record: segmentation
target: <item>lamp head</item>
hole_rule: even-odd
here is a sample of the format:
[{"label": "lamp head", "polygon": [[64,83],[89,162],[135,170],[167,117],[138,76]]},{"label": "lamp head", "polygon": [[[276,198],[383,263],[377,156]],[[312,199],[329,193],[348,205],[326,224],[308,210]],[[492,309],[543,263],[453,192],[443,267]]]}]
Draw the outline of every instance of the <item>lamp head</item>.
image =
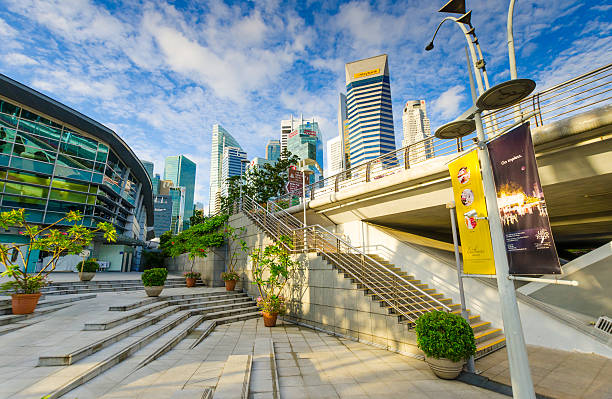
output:
[{"label": "lamp head", "polygon": [[462,137],[471,133],[476,129],[475,121],[472,119],[467,120],[456,120],[448,123],[438,128],[435,133],[435,137],[442,139],[454,139]]},{"label": "lamp head", "polygon": [[425,48],[426,51],[429,51],[433,49],[434,47],[433,41],[429,43]]},{"label": "lamp head", "polygon": [[465,12],[465,0],[450,0],[437,12],[449,13],[453,13],[464,14]]}]

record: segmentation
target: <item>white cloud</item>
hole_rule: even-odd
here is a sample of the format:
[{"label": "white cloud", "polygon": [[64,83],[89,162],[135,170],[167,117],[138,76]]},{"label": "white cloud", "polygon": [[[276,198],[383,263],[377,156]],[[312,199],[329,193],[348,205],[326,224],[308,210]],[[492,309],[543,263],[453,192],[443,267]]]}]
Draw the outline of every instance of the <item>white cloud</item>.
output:
[{"label": "white cloud", "polygon": [[432,102],[432,112],[439,114],[443,118],[450,118],[458,116],[461,103],[465,98],[464,89],[462,86],[454,86],[443,92],[437,99]]},{"label": "white cloud", "polygon": [[0,37],[7,38],[12,38],[17,36],[18,34],[17,30],[16,30],[7,23],[4,19],[0,18]]},{"label": "white cloud", "polygon": [[36,65],[40,63],[32,58],[20,53],[9,53],[4,56],[5,62],[10,65],[17,66],[23,66]]}]

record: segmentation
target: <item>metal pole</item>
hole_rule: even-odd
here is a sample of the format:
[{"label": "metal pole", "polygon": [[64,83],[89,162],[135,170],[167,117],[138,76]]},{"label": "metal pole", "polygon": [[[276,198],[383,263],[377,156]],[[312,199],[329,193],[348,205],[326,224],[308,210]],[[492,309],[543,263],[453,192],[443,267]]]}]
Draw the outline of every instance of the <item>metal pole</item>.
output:
[{"label": "metal pole", "polygon": [[[462,267],[459,252],[456,223],[455,210],[455,202],[450,202],[446,205],[450,212],[451,223],[456,263],[459,290],[461,306],[461,312],[462,316],[469,325],[469,316],[467,312],[466,305],[462,276]],[[475,373],[474,355],[472,355],[467,361],[467,371],[471,373]]]},{"label": "metal pole", "polygon": [[[507,41],[508,47],[509,63],[510,75],[511,79],[517,79],[518,75],[517,70],[515,54],[515,50],[513,32],[513,15],[515,0],[510,0],[507,19]],[[516,114],[514,118],[515,122],[519,122],[522,118],[522,113],[520,105],[515,105],[514,108]]]},{"label": "metal pole", "polygon": [[484,132],[480,112],[474,114],[478,140],[478,153],[482,168],[483,183],[495,263],[498,289],[509,363],[513,394],[514,398],[527,399],[535,399],[535,394],[527,354],[525,341],[522,328],[514,284],[509,278],[509,268],[502,226],[498,208],[491,163],[484,137]]},{"label": "metal pole", "polygon": [[305,253],[307,249],[306,247],[307,233],[306,228],[307,224],[306,213],[306,201],[305,180],[305,176],[306,172],[302,170],[302,180],[303,202],[303,218],[304,236],[304,240],[303,245]]}]

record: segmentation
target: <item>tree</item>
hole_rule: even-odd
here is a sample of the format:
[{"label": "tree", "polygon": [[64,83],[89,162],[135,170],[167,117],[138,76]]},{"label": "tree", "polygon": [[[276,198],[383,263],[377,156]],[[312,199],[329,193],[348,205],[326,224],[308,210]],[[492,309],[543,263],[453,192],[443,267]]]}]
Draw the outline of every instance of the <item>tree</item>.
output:
[{"label": "tree", "polygon": [[203,210],[198,209],[194,209],[194,214],[189,218],[190,224],[190,226],[194,226],[202,223],[207,219],[205,218]]}]

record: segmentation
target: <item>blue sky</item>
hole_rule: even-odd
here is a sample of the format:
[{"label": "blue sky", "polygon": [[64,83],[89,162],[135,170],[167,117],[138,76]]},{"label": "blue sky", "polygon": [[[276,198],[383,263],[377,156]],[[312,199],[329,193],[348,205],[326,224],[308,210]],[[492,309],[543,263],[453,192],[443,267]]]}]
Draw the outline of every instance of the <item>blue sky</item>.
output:
[{"label": "blue sky", "polygon": [[[401,109],[406,100],[426,99],[433,129],[451,120],[469,106],[469,92],[463,48],[465,42],[457,26],[447,23],[440,29],[433,52],[423,51],[442,16],[435,11],[447,0],[366,2],[358,1],[335,3],[328,1],[192,2],[136,1],[97,2],[82,0],[0,0],[0,72],[72,107],[117,131],[141,158],[154,161],[157,173],[162,173],[164,157],[183,153],[198,163],[196,201],[208,202],[209,153],[212,125],[219,122],[239,140],[250,157],[263,156],[266,140],[279,137],[280,120],[298,114],[319,119],[325,140],[337,135],[337,94],[345,89],[344,63],[384,53],[389,55],[396,142],[402,142]],[[519,76],[534,79],[540,90],[610,62],[612,51],[612,1],[516,0],[515,35]],[[508,0],[467,0],[467,9],[473,9],[472,21],[484,52],[492,85],[509,78],[505,30]]]}]

